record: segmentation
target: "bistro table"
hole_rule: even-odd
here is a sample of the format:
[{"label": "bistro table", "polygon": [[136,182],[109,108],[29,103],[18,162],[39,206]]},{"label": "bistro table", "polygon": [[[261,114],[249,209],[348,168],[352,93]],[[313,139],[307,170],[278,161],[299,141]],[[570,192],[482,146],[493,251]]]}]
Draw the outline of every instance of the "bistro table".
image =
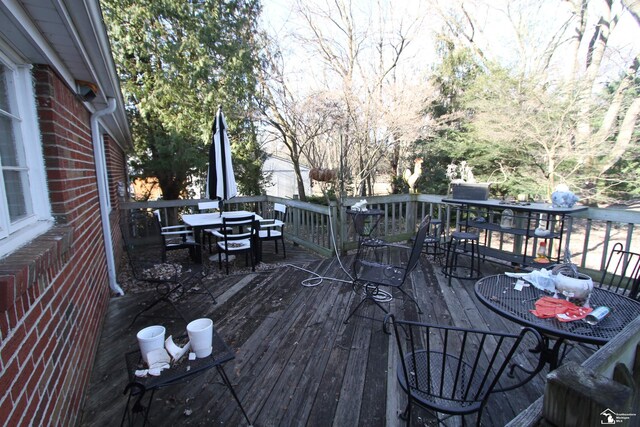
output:
[{"label": "bistro table", "polygon": [[[554,318],[541,319],[536,316],[529,311],[535,308],[535,303],[540,297],[552,295],[530,285],[525,287],[520,291],[514,289],[514,285],[518,279],[501,274],[485,277],[476,282],[474,290],[476,295],[483,304],[499,315],[522,325],[534,328],[542,335],[544,348],[537,349],[542,352],[541,362],[534,372],[539,372],[547,362],[551,370],[556,369],[563,360],[559,355],[561,347],[565,340],[597,345],[603,345],[623,330],[626,325],[640,315],[640,302],[612,292],[596,287],[592,291],[589,301],[591,307],[606,306],[611,309],[611,314],[595,325],[591,325],[582,320],[567,322],[561,322]],[[552,347],[551,340],[556,340]]]},{"label": "bistro table", "polygon": [[[159,376],[136,377],[134,371],[145,368],[139,349],[125,354],[129,382],[124,392],[129,394],[121,422],[123,426],[128,417],[129,425],[133,423],[135,413],[144,412],[143,426],[147,423],[152,404],[155,391],[159,389],[189,380],[196,376],[200,375],[215,367],[224,384],[229,390],[236,401],[247,423],[252,425],[235,391],[224,370],[223,365],[227,362],[234,359],[235,355],[218,334],[214,332],[212,344],[213,353],[208,357],[192,360],[185,359],[168,369],[163,370]],[[142,406],[142,400],[147,391],[151,391],[146,407]]]},{"label": "bistro table", "polygon": [[[223,218],[247,216],[254,215],[256,221],[261,221],[263,218],[259,215],[252,212],[241,210],[243,211],[230,211],[219,213],[210,213],[188,214],[182,215],[182,221],[187,225],[193,228],[196,242],[198,243],[196,250],[201,250],[202,242],[202,234],[204,229],[209,228],[220,228],[223,224]],[[195,258],[201,261],[201,254],[197,253]]]}]

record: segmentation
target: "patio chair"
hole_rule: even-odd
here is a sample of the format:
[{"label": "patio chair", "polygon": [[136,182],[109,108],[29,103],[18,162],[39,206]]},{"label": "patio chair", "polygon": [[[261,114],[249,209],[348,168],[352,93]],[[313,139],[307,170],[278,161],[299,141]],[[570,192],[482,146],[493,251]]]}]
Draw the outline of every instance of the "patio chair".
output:
[{"label": "patio chair", "polygon": [[603,288],[613,292],[619,293],[636,300],[640,300],[640,254],[625,250],[621,243],[616,243],[613,247],[610,253],[601,278],[598,285]]},{"label": "patio chair", "polygon": [[[381,301],[391,300],[391,294],[380,288],[395,288],[408,297],[416,306],[420,314],[422,311],[417,301],[402,288],[410,274],[416,267],[419,262],[424,240],[429,229],[430,217],[428,216],[423,219],[413,240],[413,246],[410,248],[398,245],[386,245],[387,249],[398,248],[411,250],[407,264],[401,265],[395,265],[388,263],[378,262],[378,255],[375,247],[373,250],[365,245],[360,245],[354,263],[353,271],[354,275],[354,289],[363,288],[363,298],[347,317],[345,323],[361,308],[366,301],[371,301],[387,315],[388,311],[381,305]],[[373,254],[373,260],[369,259],[369,254]]]},{"label": "patio chair", "polygon": [[[399,355],[397,373],[398,383],[408,398],[407,408],[400,416],[411,426],[412,405],[417,405],[431,411],[447,414],[451,416],[462,416],[477,413],[476,425],[480,426],[482,412],[491,394],[511,390],[524,384],[504,384],[499,380],[521,344],[529,345],[529,336],[540,343],[542,339],[538,332],[530,328],[523,328],[519,334],[485,331],[441,325],[396,320],[393,315],[386,315],[383,324],[383,330],[390,335],[392,323]],[[444,420],[438,419],[439,424]]]},{"label": "patio chair", "polygon": [[153,286],[158,294],[157,298],[139,312],[133,317],[132,324],[144,313],[163,302],[171,306],[185,322],[189,321],[178,308],[176,304],[177,300],[187,292],[206,293],[211,297],[215,305],[216,299],[202,282],[202,278],[207,274],[203,264],[191,264],[188,257],[184,257],[185,260],[166,263],[166,246],[156,214],[145,210],[130,210],[123,213],[120,223],[124,247],[133,276],[138,281],[145,282]]},{"label": "patio chair", "polygon": [[167,251],[184,249],[188,249],[191,256],[195,257],[196,253],[195,249],[197,245],[193,230],[191,230],[187,225],[179,225],[163,226],[162,216],[159,209],[153,211],[157,219],[160,226],[161,235],[163,239],[165,247]]},{"label": "patio chair", "polygon": [[259,234],[260,244],[265,241],[274,241],[276,255],[278,252],[278,241],[281,241],[284,258],[286,258],[286,249],[284,239],[284,231],[286,220],[286,212],[287,208],[286,205],[278,203],[274,203],[273,212],[273,218],[269,219],[264,219],[260,221],[260,225]]},{"label": "patio chair", "polygon": [[443,243],[444,235],[444,231],[442,223],[442,220],[432,218],[430,224],[428,231],[423,244],[423,252],[426,256],[431,255],[434,261],[438,261],[442,262],[442,259],[446,253]]},{"label": "patio chair", "polygon": [[230,256],[235,256],[244,253],[246,258],[246,263],[251,260],[252,271],[255,271],[255,265],[257,242],[257,222],[254,215],[238,216],[223,217],[222,231],[217,230],[213,233],[218,239],[217,243],[218,255],[220,269],[222,269],[223,255],[226,265],[226,273],[229,274],[229,266]]}]

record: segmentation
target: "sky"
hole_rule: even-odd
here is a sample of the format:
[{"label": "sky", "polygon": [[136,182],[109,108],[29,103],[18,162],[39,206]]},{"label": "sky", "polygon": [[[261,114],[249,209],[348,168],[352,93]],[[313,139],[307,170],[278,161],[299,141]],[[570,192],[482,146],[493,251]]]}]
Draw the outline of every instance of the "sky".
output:
[{"label": "sky", "polygon": [[[463,2],[465,7],[480,24],[475,33],[477,43],[496,60],[513,67],[532,64],[519,64],[521,52],[531,52],[536,46],[547,41],[554,28],[559,28],[569,15],[565,2],[558,0],[541,1],[537,0],[523,1],[525,7],[522,22],[535,25],[527,35],[528,39],[519,44],[507,15],[511,13],[514,21],[518,22],[517,12],[512,6],[514,2],[508,0]],[[407,33],[411,39],[398,70],[406,77],[426,74],[437,61],[433,35],[442,25],[431,2],[423,0],[380,0],[376,2],[369,0],[353,0],[353,9],[357,19],[357,28],[361,31],[369,30],[372,35],[377,34],[375,12],[377,3],[384,7],[386,18],[393,22],[394,27],[412,28]],[[306,27],[296,12],[296,0],[263,0],[262,27],[280,40],[283,51],[287,57],[287,64],[291,80],[299,82],[301,87],[305,87],[322,78],[317,58],[309,49],[309,45],[302,42],[292,34],[305,34]],[[628,13],[622,13],[620,22],[611,36],[610,44],[616,48],[609,51],[604,78],[609,79],[617,75],[621,69],[625,69],[631,58],[640,52],[640,28]],[[305,4],[326,4],[334,1],[314,0],[305,0]],[[442,2],[445,8],[447,4],[461,5],[460,1]],[[598,8],[601,2],[591,1],[590,8]],[[333,28],[328,33],[340,37]],[[557,63],[559,71],[567,64]]]},{"label": "sky", "polygon": [[[324,77],[316,54],[309,49],[309,44],[300,41],[299,37],[309,34],[307,26],[296,11],[296,0],[263,0],[262,27],[280,40],[281,47],[287,58],[287,63],[290,79],[299,81],[301,86],[308,86],[313,82]],[[380,0],[379,2],[385,10],[386,27],[386,39],[393,40],[400,27],[404,33],[409,34],[410,40],[403,55],[403,59],[398,68],[408,75],[414,75],[434,63],[435,55],[434,45],[431,41],[432,25],[421,16],[426,16],[426,2],[419,0]],[[365,47],[368,55],[377,60],[373,47],[379,33],[379,21],[377,17],[376,1],[355,0],[353,10],[356,17],[356,32],[361,33],[367,32],[370,45]],[[339,39],[340,35],[334,26],[320,25],[327,33]],[[325,3],[321,0],[306,0],[305,5]]]}]

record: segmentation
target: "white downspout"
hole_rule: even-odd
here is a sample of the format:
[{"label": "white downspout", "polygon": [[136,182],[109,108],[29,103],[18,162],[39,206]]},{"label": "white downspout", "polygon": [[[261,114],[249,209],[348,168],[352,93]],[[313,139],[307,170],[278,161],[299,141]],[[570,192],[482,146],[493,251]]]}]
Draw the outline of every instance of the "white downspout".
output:
[{"label": "white downspout", "polygon": [[113,113],[116,108],[116,100],[113,98],[108,98],[108,105],[105,109],[94,112],[91,117],[91,129],[96,169],[97,182],[103,235],[109,284],[111,290],[119,295],[125,295],[122,289],[118,284],[116,278],[116,272],[108,206],[109,206],[109,193],[104,143],[103,139],[100,133],[100,128],[98,120],[101,116]]}]

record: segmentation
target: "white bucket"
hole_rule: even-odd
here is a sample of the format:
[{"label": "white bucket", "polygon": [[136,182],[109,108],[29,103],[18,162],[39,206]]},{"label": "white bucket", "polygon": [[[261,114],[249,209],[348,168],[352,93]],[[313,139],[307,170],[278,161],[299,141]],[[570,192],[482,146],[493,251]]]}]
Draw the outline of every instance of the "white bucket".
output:
[{"label": "white bucket", "polygon": [[195,353],[197,358],[202,358],[207,357],[212,354],[213,324],[213,320],[206,318],[201,318],[190,322],[187,326],[187,332],[189,337],[191,350]]},{"label": "white bucket", "polygon": [[147,355],[151,351],[164,348],[165,334],[165,327],[158,325],[152,325],[141,330],[137,333],[137,337],[142,357],[145,362],[148,362]]}]

